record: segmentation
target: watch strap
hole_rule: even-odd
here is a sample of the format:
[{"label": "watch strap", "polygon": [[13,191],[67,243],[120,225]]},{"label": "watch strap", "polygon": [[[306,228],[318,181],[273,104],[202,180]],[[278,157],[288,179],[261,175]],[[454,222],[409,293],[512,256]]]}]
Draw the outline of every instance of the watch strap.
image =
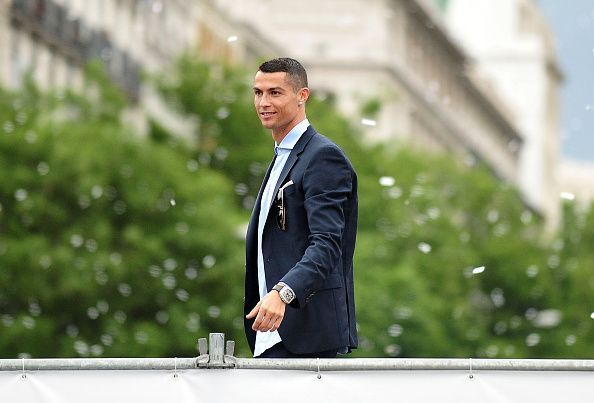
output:
[{"label": "watch strap", "polygon": [[283,283],[279,283],[275,285],[275,286],[271,289],[280,293],[281,289],[285,286]]}]

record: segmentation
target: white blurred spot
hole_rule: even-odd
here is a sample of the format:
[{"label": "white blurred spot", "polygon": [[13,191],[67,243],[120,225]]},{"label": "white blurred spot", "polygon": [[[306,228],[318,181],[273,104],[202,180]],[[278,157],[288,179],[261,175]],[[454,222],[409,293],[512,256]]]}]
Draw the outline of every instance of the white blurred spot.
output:
[{"label": "white blurred spot", "polygon": [[28,197],[28,192],[24,189],[19,189],[15,191],[15,199],[20,202],[21,202],[27,199]]},{"label": "white blurred spot", "polygon": [[397,324],[392,324],[388,329],[388,334],[392,337],[398,337],[402,334],[403,330],[402,326]]},{"label": "white blurred spot", "polygon": [[594,319],[594,312],[592,312],[590,316],[591,319]]},{"label": "white blurred spot", "polygon": [[26,143],[32,144],[36,142],[37,138],[37,134],[34,132],[30,130],[28,131],[27,131],[25,135],[25,140],[28,142]]},{"label": "white blurred spot", "polygon": [[135,339],[137,343],[141,344],[145,344],[147,343],[149,339],[149,335],[146,332],[142,331],[137,331],[135,334]]},{"label": "white blurred spot", "polygon": [[375,120],[366,118],[362,118],[361,120],[361,124],[366,126],[370,126],[372,127],[377,125],[377,123]]},{"label": "white blurred spot", "polygon": [[221,309],[217,306],[210,306],[207,311],[208,315],[213,318],[217,318],[219,317],[221,313]]},{"label": "white blurred spot", "polygon": [[188,224],[184,222],[179,222],[181,223],[177,223],[175,227],[177,233],[184,235],[188,233],[189,232],[189,228]]},{"label": "white blurred spot", "polygon": [[166,324],[167,323],[169,319],[169,314],[165,311],[161,310],[157,312],[155,316],[158,323],[162,324]]},{"label": "white blurred spot", "polygon": [[218,118],[222,120],[227,118],[230,114],[230,112],[228,108],[226,107],[220,107],[217,111],[216,113],[217,117]]},{"label": "white blurred spot", "polygon": [[150,275],[153,277],[158,278],[161,274],[161,269],[159,266],[155,265],[151,265],[148,270]]},{"label": "white blurred spot", "polygon": [[177,267],[178,266],[177,261],[173,258],[167,258],[163,263],[164,268],[168,271],[174,271]]},{"label": "white blurred spot", "polygon": [[422,253],[426,254],[430,253],[432,249],[431,245],[428,244],[424,242],[422,242],[418,244],[418,248]]},{"label": "white blurred spot", "polygon": [[400,346],[396,344],[389,344],[391,345],[387,345],[384,350],[387,355],[394,357],[398,356],[401,352],[402,350]]},{"label": "white blurred spot", "polygon": [[99,311],[99,312],[104,314],[108,312],[109,310],[109,305],[107,301],[103,300],[99,300],[97,303],[97,308]]},{"label": "white blurred spot", "polygon": [[22,320],[22,323],[25,328],[29,330],[31,330],[35,328],[36,322],[34,318],[29,316],[24,316]]},{"label": "white blurred spot", "polygon": [[576,342],[576,336],[574,335],[568,335],[565,339],[565,343],[567,346],[571,346],[575,344]]},{"label": "white blurred spot", "polygon": [[71,242],[72,247],[77,248],[81,247],[84,243],[84,240],[82,236],[78,234],[73,234],[70,239],[70,244]]},{"label": "white blurred spot", "polygon": [[74,348],[77,353],[82,356],[84,356],[88,355],[89,351],[89,346],[85,342],[81,340],[78,340],[74,342]]},{"label": "white blurred spot", "polygon": [[186,327],[189,331],[193,332],[197,332],[200,328],[200,317],[201,316],[196,313],[192,313],[188,315],[188,319],[186,323]]},{"label": "white blurred spot", "polygon": [[400,198],[402,195],[402,190],[398,187],[391,187],[391,188],[387,190],[387,195],[389,198],[396,199]]},{"label": "white blurred spot", "polygon": [[539,268],[535,265],[530,265],[526,270],[526,275],[531,278],[535,277],[538,273],[539,272]]},{"label": "white blurred spot", "polygon": [[544,328],[552,328],[557,326],[560,324],[562,317],[561,311],[554,309],[549,309],[545,310],[539,311],[533,321],[532,321],[535,327]]},{"label": "white blurred spot", "polygon": [[127,297],[131,295],[132,291],[132,289],[130,285],[125,283],[120,283],[118,286],[118,290],[121,295],[125,297]]},{"label": "white blurred spot", "polygon": [[90,351],[91,355],[96,356],[100,356],[102,355],[104,350],[102,346],[100,345],[93,345],[92,347],[91,345]]},{"label": "white blurred spot", "polygon": [[436,207],[431,207],[433,208],[428,209],[427,213],[430,219],[435,220],[439,218],[440,216],[440,209]]},{"label": "white blurred spot", "polygon": [[575,200],[575,196],[573,193],[567,192],[562,192],[561,191],[560,196],[562,199],[571,201]]},{"label": "white blurred spot", "polygon": [[40,175],[43,176],[48,174],[50,170],[49,165],[45,162],[41,161],[37,166],[37,170]]},{"label": "white blurred spot", "polygon": [[170,202],[171,206],[175,206],[176,204],[176,203],[175,199],[171,199]]},{"label": "white blurred spot", "polygon": [[99,310],[95,307],[89,307],[87,310],[87,315],[90,319],[94,320],[98,318],[99,316]]},{"label": "white blurred spot", "polygon": [[188,267],[185,271],[185,277],[191,280],[196,279],[198,275],[198,271],[194,268],[192,267]]},{"label": "white blurred spot", "polygon": [[411,308],[407,307],[399,307],[401,308],[396,308],[393,310],[393,314],[396,319],[398,319],[403,320],[408,319],[412,316],[413,312]]},{"label": "white blurred spot", "polygon": [[527,224],[531,223],[532,219],[532,213],[528,210],[524,210],[526,211],[523,211],[520,218],[523,224]]},{"label": "white blurred spot", "polygon": [[121,264],[122,260],[121,254],[115,252],[111,254],[110,255],[110,260],[112,264],[117,266],[117,265]]},{"label": "white blurred spot", "polygon": [[526,337],[526,345],[529,347],[533,347],[539,344],[541,339],[540,335],[536,333],[532,333]]},{"label": "white blurred spot", "polygon": [[193,172],[197,171],[198,167],[198,163],[197,161],[192,159],[187,162],[186,166],[188,170],[188,171]]},{"label": "white blurred spot", "polygon": [[479,267],[473,268],[472,273],[474,275],[482,273],[485,271],[485,266],[481,266]]},{"label": "white blurred spot", "polygon": [[498,221],[499,217],[499,212],[496,210],[490,210],[487,215],[487,219],[489,223],[494,223]]},{"label": "white blurred spot", "polygon": [[538,314],[538,312],[535,308],[531,307],[526,310],[525,315],[526,319],[530,320],[531,321],[535,319]]},{"label": "white blurred spot", "polygon": [[111,346],[113,343],[113,336],[112,336],[109,334],[103,334],[100,339],[103,344],[107,346]]},{"label": "white blurred spot", "polygon": [[176,294],[176,297],[181,301],[187,301],[189,298],[189,294],[186,290],[182,289],[178,289],[175,294]]},{"label": "white blurred spot", "polygon": [[238,40],[238,36],[234,35],[227,37],[227,42],[232,43],[232,42],[236,42]]},{"label": "white blurred spot", "polygon": [[393,177],[389,176],[383,176],[379,178],[379,183],[381,186],[388,187],[392,186],[395,184],[395,180]]},{"label": "white blurred spot", "polygon": [[496,288],[491,291],[490,296],[493,303],[497,308],[502,307],[505,303],[505,299],[503,290],[499,288]]},{"label": "white blurred spot", "polygon": [[91,190],[91,194],[94,199],[96,199],[100,198],[103,194],[103,188],[99,185],[95,185]]},{"label": "white blurred spot", "polygon": [[485,352],[487,356],[487,357],[492,358],[496,357],[499,351],[499,350],[498,346],[494,345],[491,345],[486,348]]},{"label": "white blurred spot", "polygon": [[204,257],[202,262],[205,268],[212,268],[216,263],[216,259],[215,257],[211,255],[208,255]]},{"label": "white blurred spot", "polygon": [[3,126],[4,130],[7,134],[11,133],[14,129],[15,128],[14,124],[10,121],[6,121]]},{"label": "white blurred spot", "polygon": [[173,275],[169,274],[167,274],[162,278],[162,282],[165,288],[171,290],[175,288],[177,284],[177,280],[176,279]]},{"label": "white blurred spot", "polygon": [[122,324],[126,321],[127,317],[126,313],[122,311],[118,311],[114,313],[114,318],[118,323]]}]

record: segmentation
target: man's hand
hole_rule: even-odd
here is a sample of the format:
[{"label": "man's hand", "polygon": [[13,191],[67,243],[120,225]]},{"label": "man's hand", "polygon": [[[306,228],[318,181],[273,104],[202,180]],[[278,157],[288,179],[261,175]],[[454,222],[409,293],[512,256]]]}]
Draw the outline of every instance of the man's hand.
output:
[{"label": "man's hand", "polygon": [[280,298],[278,291],[271,291],[260,301],[257,304],[245,318],[248,319],[256,318],[252,328],[255,331],[267,332],[268,331],[274,331],[278,329],[284,317],[286,305]]}]

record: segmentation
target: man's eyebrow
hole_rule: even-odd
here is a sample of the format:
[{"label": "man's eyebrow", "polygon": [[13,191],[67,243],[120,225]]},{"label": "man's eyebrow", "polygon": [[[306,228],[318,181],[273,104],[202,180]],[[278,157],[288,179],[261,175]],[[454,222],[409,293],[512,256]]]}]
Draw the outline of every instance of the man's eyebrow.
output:
[{"label": "man's eyebrow", "polygon": [[[266,91],[270,92],[271,91],[286,91],[281,87],[270,87],[272,88],[268,88]],[[263,91],[259,88],[254,86],[253,89],[255,91]]]}]

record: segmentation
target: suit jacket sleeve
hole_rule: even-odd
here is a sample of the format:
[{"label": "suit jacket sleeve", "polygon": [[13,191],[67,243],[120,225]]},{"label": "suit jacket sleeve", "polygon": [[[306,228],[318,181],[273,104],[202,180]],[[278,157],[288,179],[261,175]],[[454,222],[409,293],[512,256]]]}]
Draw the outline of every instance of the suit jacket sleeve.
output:
[{"label": "suit jacket sleeve", "polygon": [[304,206],[307,217],[310,233],[304,235],[309,237],[309,244],[302,258],[281,280],[288,284],[294,290],[296,297],[295,305],[302,307],[306,304],[308,297],[317,291],[323,288],[326,278],[332,275],[343,276],[341,264],[342,237],[345,226],[345,208],[348,198],[352,197],[353,170],[345,155],[335,146],[328,146],[319,150],[310,160],[302,179],[304,194]]}]

